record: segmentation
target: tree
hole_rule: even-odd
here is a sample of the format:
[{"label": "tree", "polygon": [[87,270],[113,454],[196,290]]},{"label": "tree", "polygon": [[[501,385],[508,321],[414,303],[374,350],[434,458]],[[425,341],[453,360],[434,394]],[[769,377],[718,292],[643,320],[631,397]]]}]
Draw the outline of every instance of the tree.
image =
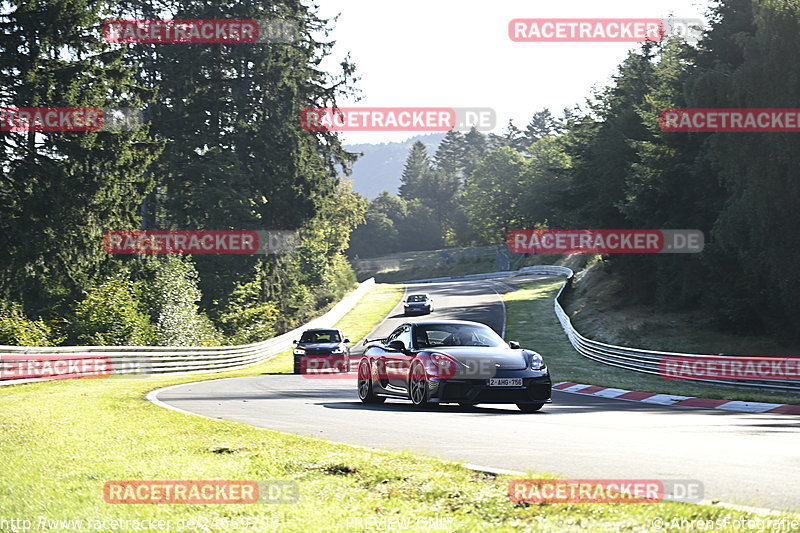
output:
[{"label": "tree", "polygon": [[550,111],[546,108],[539,111],[535,112],[524,133],[524,149],[542,138],[552,136],[558,133],[559,129],[559,123],[552,115]]},{"label": "tree", "polygon": [[479,244],[492,244],[504,242],[510,229],[515,229],[521,210],[520,199],[521,181],[525,168],[525,161],[523,156],[509,147],[503,147],[492,152],[482,160],[470,178],[463,196],[464,206],[468,221],[475,233]]},{"label": "tree", "polygon": [[489,151],[486,138],[483,134],[473,127],[464,137],[465,144],[464,149],[463,170],[465,178],[468,178],[474,171],[480,161]]},{"label": "tree", "polygon": [[413,144],[405,163],[403,172],[401,178],[401,184],[399,188],[399,196],[405,200],[408,200],[420,197],[420,189],[425,178],[431,169],[431,162],[425,146],[422,142],[418,141]]},{"label": "tree", "polygon": [[[147,126],[127,131],[54,132],[0,131],[2,158],[0,192],[0,247],[5,255],[0,271],[0,296],[21,302],[27,311],[48,316],[67,311],[71,300],[79,298],[82,292],[119,269],[119,263],[104,252],[100,243],[105,230],[137,227],[138,206],[153,186],[153,179],[144,173],[163,145],[149,138]],[[3,8],[4,30],[0,36],[0,107],[53,107],[142,108],[153,96],[137,84],[135,78],[136,66],[126,60],[124,48],[112,46],[96,36],[97,29],[113,4],[105,2],[43,0],[39,2],[17,2]]]},{"label": "tree", "polygon": [[454,130],[450,130],[446,135],[439,145],[434,158],[434,163],[435,167],[443,172],[449,180],[461,182],[464,176],[464,160],[466,153],[466,142],[463,134]]}]

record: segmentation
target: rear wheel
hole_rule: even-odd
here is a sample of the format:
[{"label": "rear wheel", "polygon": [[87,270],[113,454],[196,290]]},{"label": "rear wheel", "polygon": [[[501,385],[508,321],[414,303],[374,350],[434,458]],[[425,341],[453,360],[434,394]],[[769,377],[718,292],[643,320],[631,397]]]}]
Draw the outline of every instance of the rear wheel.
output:
[{"label": "rear wheel", "polygon": [[415,406],[426,406],[429,402],[429,389],[427,376],[424,368],[419,362],[415,362],[411,369],[409,380],[409,398]]},{"label": "rear wheel", "polygon": [[384,402],[386,398],[375,396],[373,389],[369,362],[365,360],[360,363],[358,368],[357,383],[359,398],[363,403],[372,404],[379,404]]},{"label": "rear wheel", "polygon": [[459,402],[459,406],[463,408],[471,408],[476,406],[477,405],[476,403],[466,402]]},{"label": "rear wheel", "polygon": [[517,404],[517,406],[522,412],[527,413],[531,413],[539,411],[543,407],[544,403],[539,403],[537,404]]},{"label": "rear wheel", "polygon": [[294,374],[300,374],[301,372],[301,360],[297,359],[295,359],[294,362]]}]

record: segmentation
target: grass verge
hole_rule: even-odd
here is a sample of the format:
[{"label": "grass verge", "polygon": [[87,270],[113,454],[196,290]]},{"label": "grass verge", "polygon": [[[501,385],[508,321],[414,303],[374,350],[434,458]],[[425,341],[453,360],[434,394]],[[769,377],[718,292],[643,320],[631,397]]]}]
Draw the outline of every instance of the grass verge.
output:
[{"label": "grass verge", "polygon": [[628,371],[594,361],[578,354],[569,342],[553,310],[553,301],[564,280],[549,279],[525,283],[522,289],[504,294],[508,314],[507,338],[516,340],[540,352],[547,362],[555,382],[568,381],[633,390],[720,399],[780,403],[800,403],[800,399],[796,395],[774,392],[766,392],[667,380],[654,376]]},{"label": "grass verge", "polygon": [[[221,377],[256,375],[278,371],[281,363],[275,360],[244,370],[193,376],[57,381],[0,388],[0,471],[0,531],[21,531],[30,522],[30,529],[61,531],[361,531],[381,529],[436,531],[651,531],[653,518],[684,520],[748,519],[756,515],[710,505],[698,506],[677,503],[600,505],[513,505],[507,497],[508,477],[477,473],[449,462],[402,452],[372,451],[307,437],[259,429],[242,424],[181,414],[144,401],[145,393],[157,387]],[[114,505],[103,502],[102,487],[107,480],[184,480],[285,480],[297,482],[301,495],[298,503],[278,505]],[[374,297],[388,306],[398,295],[382,294],[379,287],[351,313],[364,328],[381,320]],[[140,530],[141,520],[156,520]]]}]

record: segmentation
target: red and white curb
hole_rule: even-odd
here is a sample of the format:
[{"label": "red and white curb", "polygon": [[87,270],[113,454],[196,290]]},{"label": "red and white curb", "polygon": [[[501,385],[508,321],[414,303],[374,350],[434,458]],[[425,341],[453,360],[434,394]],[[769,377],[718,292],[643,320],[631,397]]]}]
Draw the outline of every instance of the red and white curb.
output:
[{"label": "red and white curb", "polygon": [[623,389],[602,387],[571,382],[561,382],[553,385],[553,389],[565,392],[607,398],[661,405],[706,408],[753,413],[762,413],[800,415],[800,405],[737,401],[700,398],[677,395],[646,392],[631,391]]}]

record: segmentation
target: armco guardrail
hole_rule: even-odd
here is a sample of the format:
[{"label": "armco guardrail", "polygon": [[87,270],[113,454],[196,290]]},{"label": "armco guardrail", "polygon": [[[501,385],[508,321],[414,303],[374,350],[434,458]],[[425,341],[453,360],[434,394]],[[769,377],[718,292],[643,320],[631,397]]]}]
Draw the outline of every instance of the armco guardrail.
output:
[{"label": "armco guardrail", "polygon": [[[203,373],[241,368],[262,362],[290,348],[294,339],[305,329],[317,327],[331,327],[349,311],[375,283],[374,277],[360,283],[358,288],[345,297],[326,313],[301,327],[264,341],[246,345],[213,347],[107,346],[32,347],[18,346],[0,346],[0,365],[5,357],[17,363],[27,361],[42,361],[52,358],[69,363],[91,358],[109,361],[113,374],[137,374],[141,375],[171,373]],[[42,378],[28,379],[1,379],[4,372],[0,372],[0,384],[15,384],[43,380]]]},{"label": "armco guardrail", "polygon": [[[557,294],[554,304],[555,312],[572,345],[581,355],[604,364],[637,372],[658,375],[660,362],[664,357],[705,358],[720,357],[714,355],[651,351],[608,344],[586,338],[577,332],[573,326],[569,317],[562,307],[561,302],[566,291],[571,285],[574,274],[570,268],[554,266],[535,266],[521,269],[521,273],[563,275],[568,278]],[[692,381],[705,382],[717,385],[725,385],[755,389],[766,389],[778,391],[800,392],[800,381],[774,380],[752,381],[748,380],[736,381],[697,379]]]}]

